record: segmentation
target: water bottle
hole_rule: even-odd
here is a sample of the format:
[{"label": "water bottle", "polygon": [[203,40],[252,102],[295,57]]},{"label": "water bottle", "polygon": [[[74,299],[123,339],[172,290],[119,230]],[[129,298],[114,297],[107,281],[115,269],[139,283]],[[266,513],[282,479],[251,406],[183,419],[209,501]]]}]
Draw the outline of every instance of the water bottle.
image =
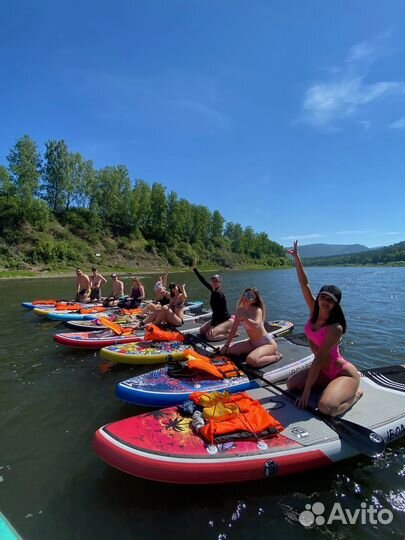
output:
[{"label": "water bottle", "polygon": [[198,410],[194,412],[192,416],[192,425],[196,432],[197,431],[198,432],[205,424],[201,411]]}]

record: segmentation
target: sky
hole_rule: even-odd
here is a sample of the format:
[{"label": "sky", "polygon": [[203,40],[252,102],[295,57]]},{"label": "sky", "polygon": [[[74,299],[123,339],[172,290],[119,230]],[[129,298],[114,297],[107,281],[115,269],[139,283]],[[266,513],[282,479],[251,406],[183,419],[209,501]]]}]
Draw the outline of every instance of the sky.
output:
[{"label": "sky", "polygon": [[295,238],[302,243],[363,244],[369,247],[388,245],[405,239],[405,1],[342,0],[338,2],[290,0],[114,0],[81,1],[18,0],[0,3],[0,164],[7,165],[6,156],[17,139],[28,133],[43,153],[46,140],[63,138],[71,150],[94,162],[95,168],[123,164],[127,166],[132,180],[140,178],[150,183],[157,181],[194,204],[206,205],[211,211],[219,210],[226,220],[266,232],[270,238],[288,247]]}]

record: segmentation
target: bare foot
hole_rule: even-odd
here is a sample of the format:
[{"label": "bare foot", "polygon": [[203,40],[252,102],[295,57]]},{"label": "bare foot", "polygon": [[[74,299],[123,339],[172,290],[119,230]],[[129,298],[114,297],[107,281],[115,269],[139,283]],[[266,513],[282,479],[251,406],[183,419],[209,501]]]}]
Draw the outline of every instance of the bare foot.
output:
[{"label": "bare foot", "polygon": [[352,407],[363,395],[363,390],[359,389],[358,389],[355,395],[354,401]]}]

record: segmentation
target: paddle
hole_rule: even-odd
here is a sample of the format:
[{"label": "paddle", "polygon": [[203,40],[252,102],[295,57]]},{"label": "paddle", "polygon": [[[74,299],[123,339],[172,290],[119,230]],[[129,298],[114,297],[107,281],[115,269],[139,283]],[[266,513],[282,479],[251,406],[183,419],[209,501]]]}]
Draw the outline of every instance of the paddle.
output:
[{"label": "paddle", "polygon": [[[333,417],[322,413],[319,410],[307,405],[306,409],[316,417],[323,421],[332,429],[344,440],[360,452],[370,457],[376,457],[382,454],[385,450],[386,444],[383,438],[377,433],[361,425],[342,418]],[[260,379],[283,395],[290,399],[295,403],[296,399],[294,395],[266,379],[247,366],[244,365],[239,367],[249,375]],[[191,336],[195,341],[211,348],[214,352],[218,353],[220,349],[195,336]]]}]

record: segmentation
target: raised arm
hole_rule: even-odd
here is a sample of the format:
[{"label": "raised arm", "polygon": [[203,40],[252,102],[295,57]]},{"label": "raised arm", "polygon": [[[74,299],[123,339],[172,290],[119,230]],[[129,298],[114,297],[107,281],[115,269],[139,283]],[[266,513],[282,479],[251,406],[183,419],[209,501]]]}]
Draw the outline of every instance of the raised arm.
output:
[{"label": "raised arm", "polygon": [[196,275],[202,284],[206,287],[211,291],[213,291],[213,288],[210,283],[206,281],[204,277],[200,274],[196,267],[193,267],[193,270]]},{"label": "raised arm", "polygon": [[183,282],[183,284],[179,285],[180,292],[183,296],[184,298],[184,302],[186,302],[188,297],[186,290],[186,286]]},{"label": "raised arm", "polygon": [[287,250],[287,253],[291,254],[294,257],[297,274],[302,293],[311,313],[312,313],[314,308],[315,302],[315,298],[310,287],[308,279],[303,267],[298,251],[298,243],[297,239],[294,243],[294,246],[292,250]]}]

